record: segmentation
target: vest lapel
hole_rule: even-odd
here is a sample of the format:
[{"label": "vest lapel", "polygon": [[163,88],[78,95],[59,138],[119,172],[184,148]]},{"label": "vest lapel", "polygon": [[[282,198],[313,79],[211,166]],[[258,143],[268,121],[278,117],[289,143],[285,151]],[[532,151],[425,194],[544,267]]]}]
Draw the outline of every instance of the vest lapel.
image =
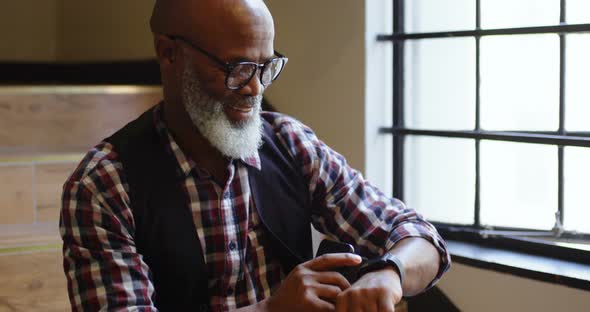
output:
[{"label": "vest lapel", "polygon": [[296,265],[312,258],[311,230],[310,225],[311,219],[310,198],[307,186],[298,168],[293,165],[294,161],[289,154],[285,151],[277,140],[269,124],[264,122],[264,144],[260,151],[261,171],[253,167],[248,167],[248,173],[254,204],[263,223],[270,233],[273,239],[275,247],[287,273]]}]

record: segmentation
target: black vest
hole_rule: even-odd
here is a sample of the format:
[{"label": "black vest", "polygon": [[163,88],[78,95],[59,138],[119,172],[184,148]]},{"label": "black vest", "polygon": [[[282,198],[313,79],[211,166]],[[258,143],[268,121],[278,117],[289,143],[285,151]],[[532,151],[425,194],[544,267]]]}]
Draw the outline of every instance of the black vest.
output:
[{"label": "black vest", "polygon": [[[208,284],[208,273],[186,195],[180,187],[184,179],[177,174],[178,166],[174,157],[168,152],[154,125],[152,108],[105,140],[112,144],[121,162],[129,184],[129,196],[135,223],[135,242],[137,250],[151,270],[155,293],[155,305],[162,311],[207,311],[209,305]],[[253,201],[271,243],[265,248],[272,248],[273,254],[277,256],[285,273],[290,272],[296,265],[312,258],[312,245],[310,227],[312,203],[308,188],[298,166],[281,144],[268,122],[264,120],[263,146],[259,152],[262,170],[247,166]]]}]

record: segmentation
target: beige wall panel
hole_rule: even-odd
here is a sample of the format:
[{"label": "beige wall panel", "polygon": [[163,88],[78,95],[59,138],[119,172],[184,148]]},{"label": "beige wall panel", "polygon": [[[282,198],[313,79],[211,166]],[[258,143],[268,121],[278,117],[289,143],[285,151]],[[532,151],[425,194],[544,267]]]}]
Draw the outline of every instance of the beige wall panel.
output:
[{"label": "beige wall panel", "polygon": [[37,196],[37,220],[41,222],[46,221],[55,221],[59,220],[59,212],[61,205],[62,186],[71,173],[75,168],[77,163],[56,164],[42,164],[36,165],[35,170],[36,175],[35,180],[36,183],[35,188]]},{"label": "beige wall panel", "polygon": [[19,0],[15,1],[0,1],[0,39],[0,61],[41,62],[51,62],[56,60],[57,42],[56,16],[57,4],[57,0]]},{"label": "beige wall panel", "polygon": [[471,312],[524,311],[547,312],[563,311],[572,312],[588,311],[588,305],[590,301],[590,292],[542,282],[491,271],[479,269],[455,263],[450,271],[439,285],[445,293],[462,311]]},{"label": "beige wall panel", "polygon": [[321,1],[309,0],[296,1],[268,0],[266,2],[274,17],[276,30],[275,49],[287,55],[289,62],[279,80],[269,88],[267,94],[272,104],[280,111],[296,117],[314,129],[320,138],[337,151],[343,154],[352,166],[362,170],[364,166],[364,39],[364,1],[352,0],[325,0]]},{"label": "beige wall panel", "polygon": [[20,254],[0,254],[0,299],[0,311],[70,311],[65,275],[62,268],[62,257],[60,248],[56,248],[46,251],[31,252]]},{"label": "beige wall panel", "polygon": [[0,164],[0,224],[22,224],[33,223],[34,219],[33,178],[33,170],[32,166],[17,165],[13,166],[8,166]]},{"label": "beige wall panel", "polygon": [[149,21],[154,1],[138,0],[111,0],[95,1],[61,0],[59,10],[59,20],[58,24],[60,48],[58,52],[58,60],[64,62],[137,60],[154,58],[152,34],[149,28]]},{"label": "beige wall panel", "polygon": [[139,115],[148,108],[158,103],[161,98],[160,91],[151,93],[127,94],[6,94],[0,94],[0,147],[36,147],[53,151],[75,147],[85,149],[95,144]]}]

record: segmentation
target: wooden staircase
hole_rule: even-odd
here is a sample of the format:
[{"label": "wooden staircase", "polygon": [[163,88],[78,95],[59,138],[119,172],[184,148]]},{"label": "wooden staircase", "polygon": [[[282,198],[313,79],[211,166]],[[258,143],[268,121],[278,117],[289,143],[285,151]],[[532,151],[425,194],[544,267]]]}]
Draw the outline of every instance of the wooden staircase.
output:
[{"label": "wooden staircase", "polygon": [[58,227],[62,185],[88,149],[159,101],[162,96],[160,87],[111,86],[43,86],[39,87],[0,87],[0,311],[69,311],[65,277],[62,268],[61,243]]}]

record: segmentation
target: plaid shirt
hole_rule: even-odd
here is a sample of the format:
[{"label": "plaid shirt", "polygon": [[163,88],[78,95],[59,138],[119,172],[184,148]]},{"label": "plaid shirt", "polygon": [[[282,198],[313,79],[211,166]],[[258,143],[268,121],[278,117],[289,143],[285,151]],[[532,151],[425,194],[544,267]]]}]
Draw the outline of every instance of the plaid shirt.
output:
[{"label": "plaid shirt", "polygon": [[[71,305],[74,311],[94,311],[102,309],[126,311],[157,311],[152,300],[155,294],[149,269],[136,250],[134,242],[134,223],[124,169],[118,160],[115,147],[103,141],[89,151],[78,167],[65,183],[60,223],[60,230],[63,240],[64,270],[66,274]],[[161,103],[154,111],[154,121],[163,145],[175,156],[178,166],[178,173],[184,177],[182,186],[187,195],[187,209],[191,210],[208,270],[212,273],[209,281],[211,310],[224,311],[250,305],[269,297],[274,289],[279,286],[284,276],[277,258],[273,256],[268,243],[268,234],[261,224],[252,200],[246,166],[260,167],[259,156],[232,161],[227,168],[230,179],[222,186],[184,154],[168,131],[161,116]],[[407,237],[424,237],[438,249],[441,255],[440,271],[431,286],[449,269],[450,259],[443,241],[434,228],[413,210],[407,208],[399,201],[386,196],[362,177],[360,173],[347,165],[344,158],[320,141],[311,130],[294,119],[280,114],[263,112],[270,122],[278,138],[302,170],[314,200],[323,204],[318,214],[312,216],[314,228],[330,237],[344,241],[355,242],[359,252],[366,254],[381,254],[392,248],[397,241]]]}]

